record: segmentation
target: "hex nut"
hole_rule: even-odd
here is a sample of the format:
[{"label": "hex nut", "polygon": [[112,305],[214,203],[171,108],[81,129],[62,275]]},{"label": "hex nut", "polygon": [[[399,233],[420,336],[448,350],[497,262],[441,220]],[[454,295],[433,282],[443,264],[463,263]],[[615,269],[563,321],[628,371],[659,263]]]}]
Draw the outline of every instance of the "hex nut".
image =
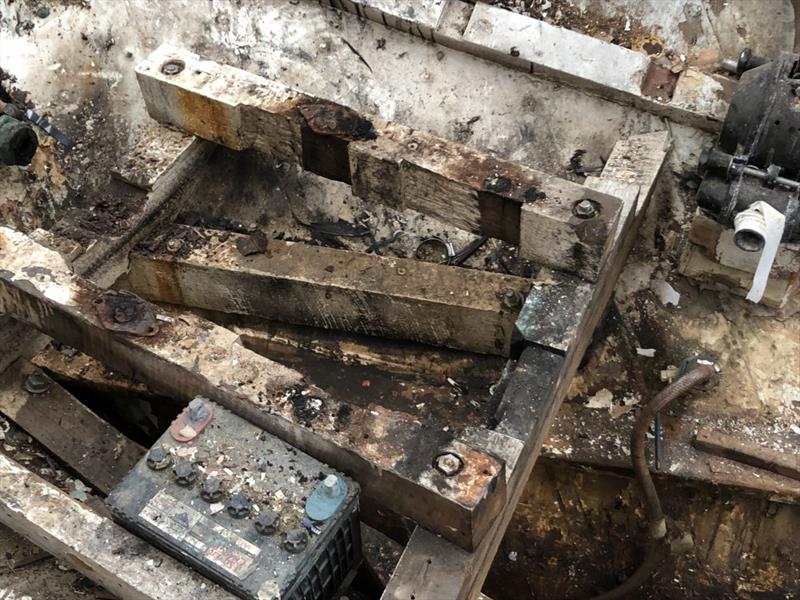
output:
[{"label": "hex nut", "polygon": [[200,490],[200,498],[209,503],[215,503],[220,501],[224,495],[224,489],[221,480],[215,477],[209,477],[203,481]]},{"label": "hex nut", "polygon": [[339,493],[339,480],[336,475],[330,474],[323,480],[322,484],[326,495],[330,497],[336,497]]},{"label": "hex nut", "polygon": [[151,469],[157,471],[166,469],[172,462],[171,454],[161,444],[151,449],[148,454],[146,460],[147,466]]},{"label": "hex nut", "polygon": [[308,541],[308,532],[303,528],[294,528],[285,533],[283,545],[284,549],[291,553],[296,554],[302,552],[307,547]]},{"label": "hex nut", "polygon": [[52,382],[44,373],[41,369],[36,369],[31,372],[24,382],[24,389],[31,394],[41,394],[46,392],[52,387]]},{"label": "hex nut", "polygon": [[192,463],[188,461],[182,461],[177,463],[176,463],[173,469],[176,484],[183,487],[189,487],[194,484],[197,478],[197,473]]},{"label": "hex nut", "polygon": [[250,499],[244,494],[240,492],[236,492],[230,496],[227,508],[228,514],[232,517],[238,519],[246,518],[250,513],[252,505]]},{"label": "hex nut", "polygon": [[521,307],[524,301],[523,297],[521,293],[512,289],[508,289],[504,291],[502,298],[502,302],[505,307],[509,309],[516,309]]},{"label": "hex nut", "polygon": [[280,522],[280,518],[278,514],[271,510],[268,509],[261,512],[254,524],[255,529],[260,535],[264,535],[266,536],[275,534],[278,530]]},{"label": "hex nut", "polygon": [[177,59],[173,59],[164,63],[161,68],[161,72],[165,75],[169,76],[173,76],[178,74],[184,70],[185,66],[184,61]]},{"label": "hex nut", "polygon": [[573,209],[573,214],[579,218],[584,219],[590,219],[597,215],[597,208],[594,202],[588,199],[584,199],[576,203]]},{"label": "hex nut", "polygon": [[459,473],[463,468],[463,460],[457,455],[451,452],[446,452],[437,456],[434,460],[434,468],[446,476],[451,477]]}]

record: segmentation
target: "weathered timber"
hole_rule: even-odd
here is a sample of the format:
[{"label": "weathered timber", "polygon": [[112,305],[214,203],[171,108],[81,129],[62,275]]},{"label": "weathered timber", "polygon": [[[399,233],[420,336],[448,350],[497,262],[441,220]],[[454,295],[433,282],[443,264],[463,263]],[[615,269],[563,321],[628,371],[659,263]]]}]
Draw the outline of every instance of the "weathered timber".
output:
[{"label": "weathered timber", "polygon": [[109,519],[101,516],[9,458],[0,453],[0,522],[19,533],[60,560],[98,583],[117,597],[135,600],[232,600],[231,595],[184,565],[150,546]]},{"label": "weathered timber", "polygon": [[163,244],[154,251],[139,248],[131,254],[128,282],[131,290],[153,301],[230,313],[248,315],[285,322],[390,338],[396,338],[482,353],[507,355],[514,321],[520,308],[503,297],[524,298],[530,289],[530,282],[523,278],[471,269],[463,269],[410,259],[393,258],[272,239],[265,253],[243,256],[236,246],[248,236],[193,228],[175,227],[176,238],[200,240],[184,251],[173,254]]},{"label": "weathered timber", "polygon": [[136,463],[144,453],[145,449],[127,438],[81,403],[60,386],[51,381],[49,389],[41,394],[30,394],[24,387],[24,381],[35,368],[24,361],[17,361],[0,376],[0,412],[12,420],[53,454],[70,466],[88,483],[103,494],[107,494]]},{"label": "weathered timber", "polygon": [[[143,195],[143,205],[132,212],[125,222],[117,224],[119,231],[76,246],[76,242],[64,236],[42,231],[31,234],[37,241],[64,254],[78,274],[85,275],[103,287],[110,285],[127,269],[127,250],[155,227],[172,218],[182,207],[185,197],[180,192],[182,186],[197,168],[207,160],[214,148],[213,144],[172,131],[162,126],[148,128],[136,144],[137,151],[158,159],[148,162],[146,181],[149,193]],[[30,356],[47,343],[46,337],[38,335],[29,327],[0,314],[0,373],[25,352]],[[68,212],[66,217],[54,227],[58,230],[74,230],[74,224],[69,222],[72,215]],[[130,157],[130,166],[141,165],[139,155]]]},{"label": "weathered timber", "polygon": [[[7,228],[0,228],[0,308],[60,341],[96,357],[121,374],[144,382],[154,391],[186,400],[203,394],[326,463],[353,475],[361,484],[366,495],[468,549],[476,547],[505,501],[505,470],[503,461],[468,446],[441,429],[431,430],[409,416],[374,406],[369,409],[335,402],[325,392],[306,384],[299,373],[247,350],[234,333],[190,315],[158,313],[159,332],[144,338],[110,331],[102,326],[94,307],[102,290],[72,273],[60,255]],[[462,456],[465,468],[450,478],[433,468],[433,460],[439,453],[450,451]]]},{"label": "weathered timber", "polygon": [[7,571],[12,571],[17,568],[33,563],[48,557],[48,553],[4,525],[0,525],[0,549],[2,549],[2,553],[0,553],[0,573]]},{"label": "weathered timber", "polygon": [[676,74],[662,67],[645,55],[599,39],[482,2],[467,2],[460,0],[419,0],[412,4],[404,0],[320,0],[320,4],[339,9],[442,45],[483,58],[532,75],[552,80],[622,104],[631,104],[642,110],[705,130],[716,131],[721,127],[735,84],[731,79],[703,72],[690,67]]},{"label": "weathered timber", "polygon": [[[280,159],[297,162],[311,172],[351,184],[355,194],[399,208],[411,208],[473,232],[519,244],[521,255],[547,266],[572,271],[594,280],[619,213],[619,201],[611,196],[459,144],[370,116],[305,94],[250,73],[201,59],[194,53],[164,45],[136,68],[139,82],[150,115],[161,122],[171,124],[196,135],[237,150],[252,148]],[[591,199],[598,208],[597,215],[584,221],[571,213],[577,201]]]},{"label": "weathered timber", "polygon": [[[600,177],[589,177],[589,184],[612,192],[623,200],[622,215],[613,236],[613,242],[587,308],[581,315],[565,355],[555,357],[552,362],[540,360],[521,361],[523,379],[515,384],[534,397],[512,392],[511,382],[500,406],[498,430],[513,436],[519,435],[524,444],[515,467],[508,475],[508,503],[490,531],[475,551],[467,552],[420,528],[415,529],[392,579],[382,596],[382,600],[406,600],[412,596],[440,600],[473,598],[477,596],[508,524],[541,449],[542,443],[565,396],[570,382],[591,339],[591,335],[600,319],[644,217],[669,148],[669,137],[666,131],[635,136],[617,143]],[[537,379],[553,381],[548,389],[537,388]],[[532,346],[527,352],[542,352],[546,350]]]},{"label": "weathered timber", "polygon": [[699,429],[693,439],[693,444],[697,449],[735,461],[772,472],[790,478],[800,480],[800,455],[783,453],[751,443],[746,442],[734,436],[706,429]]}]

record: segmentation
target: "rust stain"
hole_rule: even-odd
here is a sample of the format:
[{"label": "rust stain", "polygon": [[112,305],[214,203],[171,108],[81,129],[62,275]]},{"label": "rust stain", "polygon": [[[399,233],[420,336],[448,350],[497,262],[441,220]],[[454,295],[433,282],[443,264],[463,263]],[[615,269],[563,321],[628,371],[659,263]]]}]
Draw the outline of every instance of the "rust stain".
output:
[{"label": "rust stain", "polygon": [[330,102],[307,102],[299,105],[298,110],[311,130],[320,135],[333,136],[350,141],[359,140],[359,141],[376,139],[377,135],[372,122],[368,119],[352,109]]}]

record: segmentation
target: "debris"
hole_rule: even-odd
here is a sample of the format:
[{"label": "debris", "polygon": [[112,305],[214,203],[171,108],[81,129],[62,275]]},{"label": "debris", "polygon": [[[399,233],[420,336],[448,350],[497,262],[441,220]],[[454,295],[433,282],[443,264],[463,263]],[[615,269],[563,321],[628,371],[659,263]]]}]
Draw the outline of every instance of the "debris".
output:
[{"label": "debris", "polygon": [[656,350],[652,348],[645,348],[637,347],[636,351],[637,355],[651,358],[655,356]]},{"label": "debris", "polygon": [[70,496],[75,499],[79,501],[84,502],[88,499],[88,494],[91,493],[91,488],[87,487],[83,482],[77,479],[71,481],[72,486],[72,490],[70,492]]},{"label": "debris", "polygon": [[680,293],[675,290],[669,283],[662,279],[658,279],[653,282],[652,288],[658,297],[662,304],[666,306],[670,304],[676,307],[679,306],[680,297]]},{"label": "debris", "polygon": [[258,254],[262,254],[266,251],[268,244],[268,240],[265,233],[259,230],[249,236],[237,239],[236,244],[237,250],[244,256],[248,256]]},{"label": "debris", "polygon": [[612,407],[613,396],[612,392],[605,388],[603,388],[592,396],[588,398],[587,408],[604,408],[610,411]]},{"label": "debris", "polygon": [[516,562],[518,555],[519,554],[515,551],[511,551],[508,556],[509,560],[513,562]]},{"label": "debris", "polygon": [[123,290],[118,291],[108,290],[94,300],[94,305],[101,323],[108,330],[142,336],[151,336],[156,334],[159,329],[154,315],[149,304],[144,300],[131,292]]}]

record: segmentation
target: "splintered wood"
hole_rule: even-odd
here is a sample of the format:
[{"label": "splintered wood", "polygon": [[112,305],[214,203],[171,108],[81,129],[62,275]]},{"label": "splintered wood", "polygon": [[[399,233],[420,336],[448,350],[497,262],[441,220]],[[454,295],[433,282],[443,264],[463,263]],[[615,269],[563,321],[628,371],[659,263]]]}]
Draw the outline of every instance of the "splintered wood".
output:
[{"label": "splintered wood", "polygon": [[[0,227],[0,310],[32,325],[56,339],[96,357],[124,376],[138,379],[157,392],[187,400],[203,394],[317,458],[358,478],[368,498],[411,518],[468,550],[478,543],[505,502],[505,469],[502,461],[463,442],[441,429],[432,429],[407,415],[375,405],[368,408],[338,403],[325,392],[306,383],[300,373],[246,350],[235,333],[193,316],[156,311],[159,332],[144,338],[112,331],[104,327],[94,307],[102,291],[72,273],[61,256],[13,230]],[[433,467],[435,456],[451,451],[463,458],[464,469],[450,478]]]},{"label": "splintered wood", "polygon": [[[163,45],[136,69],[149,114],[160,122],[171,124],[200,137],[237,150],[254,149],[279,159],[300,163],[307,171],[351,184],[354,194],[398,208],[412,208],[463,229],[520,245],[520,255],[546,266],[573,272],[589,280],[595,280],[619,213],[619,200],[607,194],[398,124],[393,124],[305,94],[250,73],[202,59],[188,51]],[[575,214],[575,206],[586,199],[596,208],[591,216],[583,218]]]}]

